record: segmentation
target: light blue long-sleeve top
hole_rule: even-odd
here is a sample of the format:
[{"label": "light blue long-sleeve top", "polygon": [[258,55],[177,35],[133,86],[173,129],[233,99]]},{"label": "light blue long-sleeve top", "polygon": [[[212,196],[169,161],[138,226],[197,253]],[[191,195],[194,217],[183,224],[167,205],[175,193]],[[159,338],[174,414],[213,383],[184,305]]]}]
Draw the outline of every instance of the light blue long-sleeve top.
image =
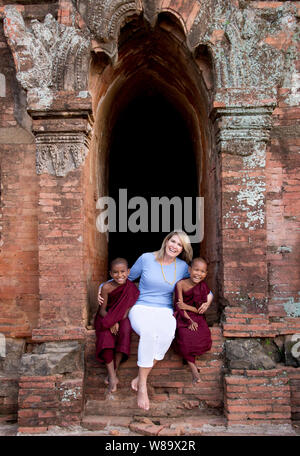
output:
[{"label": "light blue long-sleeve top", "polygon": [[173,308],[173,293],[177,282],[182,279],[189,277],[188,264],[180,258],[176,258],[176,278],[175,275],[175,262],[163,266],[156,260],[153,252],[149,252],[141,255],[130,269],[129,280],[133,281],[140,277],[139,287],[140,295],[135,305],[143,305],[153,307],[164,307]]}]

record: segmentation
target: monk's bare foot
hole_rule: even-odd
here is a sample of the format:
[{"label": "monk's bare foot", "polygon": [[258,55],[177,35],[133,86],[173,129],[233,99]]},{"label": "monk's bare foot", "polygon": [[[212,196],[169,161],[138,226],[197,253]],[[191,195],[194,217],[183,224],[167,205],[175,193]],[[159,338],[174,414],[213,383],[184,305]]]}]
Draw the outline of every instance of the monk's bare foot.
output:
[{"label": "monk's bare foot", "polygon": [[138,376],[132,380],[131,383],[131,387],[134,391],[138,391],[138,382],[139,378]]},{"label": "monk's bare foot", "polygon": [[109,378],[107,375],[104,380],[104,382],[107,386],[109,383]]},{"label": "monk's bare foot", "polygon": [[197,376],[193,375],[193,379],[192,382],[193,384],[200,383],[201,379],[200,381],[200,376],[199,375]]},{"label": "monk's bare foot", "polygon": [[192,374],[192,382],[193,384],[200,383],[201,379],[200,380],[199,370],[197,366],[193,363],[189,362],[189,366],[191,370]]},{"label": "monk's bare foot", "polygon": [[147,390],[147,387],[139,387],[138,392],[137,402],[139,407],[145,410],[149,410],[150,406]]},{"label": "monk's bare foot", "polygon": [[117,391],[117,386],[119,382],[118,378],[116,377],[112,377],[114,378],[109,378],[108,388],[108,392],[111,393],[113,393]]}]

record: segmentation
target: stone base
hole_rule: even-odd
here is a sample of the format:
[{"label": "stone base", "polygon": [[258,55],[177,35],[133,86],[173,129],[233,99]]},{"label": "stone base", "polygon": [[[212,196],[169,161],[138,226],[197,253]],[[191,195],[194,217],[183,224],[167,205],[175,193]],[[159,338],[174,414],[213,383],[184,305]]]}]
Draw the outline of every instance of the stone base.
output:
[{"label": "stone base", "polygon": [[19,430],[24,429],[38,432],[42,432],[52,425],[62,426],[77,425],[80,423],[83,406],[83,373],[73,373],[71,379],[62,375],[25,377],[20,377],[19,404],[18,418]]},{"label": "stone base", "polygon": [[289,373],[285,366],[278,365],[278,369],[263,370],[232,370],[230,374],[226,375],[224,379],[225,411],[225,415],[229,424],[237,424],[284,423],[291,424],[291,390],[289,382]]}]

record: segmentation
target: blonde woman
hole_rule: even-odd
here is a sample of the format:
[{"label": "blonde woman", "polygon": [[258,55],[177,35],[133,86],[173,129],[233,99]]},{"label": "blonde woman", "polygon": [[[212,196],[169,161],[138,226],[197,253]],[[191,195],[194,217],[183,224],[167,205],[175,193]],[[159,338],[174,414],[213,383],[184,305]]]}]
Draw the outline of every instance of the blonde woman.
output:
[{"label": "blonde woman", "polygon": [[140,294],[138,299],[130,311],[128,316],[134,331],[140,336],[138,350],[138,358],[137,363],[139,367],[138,375],[131,383],[132,388],[138,392],[137,402],[139,407],[146,410],[150,409],[147,387],[147,378],[156,362],[163,359],[173,340],[176,328],[176,320],[173,315],[173,292],[177,281],[189,277],[188,264],[192,259],[193,254],[189,238],[185,232],[176,230],[166,236],[159,251],[145,253],[139,257],[132,267],[128,278],[133,281],[140,277],[139,288]]}]

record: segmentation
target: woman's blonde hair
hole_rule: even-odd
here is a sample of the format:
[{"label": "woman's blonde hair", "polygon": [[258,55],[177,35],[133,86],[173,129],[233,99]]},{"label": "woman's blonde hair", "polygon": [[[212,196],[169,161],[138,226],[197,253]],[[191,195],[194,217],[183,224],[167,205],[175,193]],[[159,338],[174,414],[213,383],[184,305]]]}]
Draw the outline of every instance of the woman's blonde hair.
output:
[{"label": "woman's blonde hair", "polygon": [[162,261],[165,254],[165,250],[167,241],[173,237],[171,236],[177,235],[182,243],[183,249],[179,256],[180,257],[189,264],[191,262],[193,255],[193,251],[191,245],[190,240],[188,236],[184,231],[180,230],[175,230],[168,234],[164,239],[161,246],[160,250],[154,252],[156,257],[157,262],[158,261]]}]

